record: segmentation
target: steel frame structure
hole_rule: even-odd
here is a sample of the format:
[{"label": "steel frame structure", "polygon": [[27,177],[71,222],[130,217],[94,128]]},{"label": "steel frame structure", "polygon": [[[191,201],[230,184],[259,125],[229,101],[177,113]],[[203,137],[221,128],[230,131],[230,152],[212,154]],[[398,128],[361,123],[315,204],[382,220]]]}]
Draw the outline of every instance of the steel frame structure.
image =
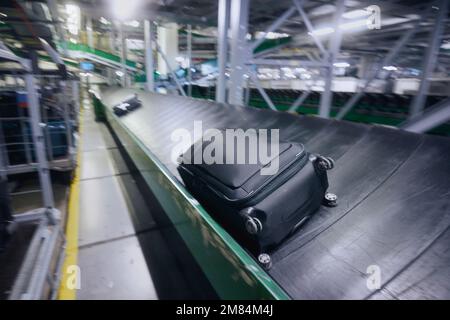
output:
[{"label": "steel frame structure", "polygon": [[[256,67],[260,65],[297,67],[304,66],[324,69],[326,73],[325,89],[322,96],[319,115],[325,118],[329,117],[331,101],[331,87],[333,76],[333,64],[338,54],[341,40],[340,31],[336,32],[337,36],[332,38],[328,52],[320,40],[313,32],[313,26],[302,7],[305,1],[301,0],[293,0],[292,6],[288,9],[265,30],[262,37],[249,45],[246,44],[246,40],[249,6],[249,2],[245,0],[231,0],[231,14],[230,23],[232,39],[230,70],[231,68],[228,102],[232,104],[243,104],[243,87],[245,71],[265,101],[272,110],[277,109],[265,91],[260,82],[255,71]],[[314,42],[322,54],[321,61],[311,60],[301,60],[263,59],[261,53],[252,56],[252,51],[264,41],[267,34],[278,29],[296,13],[299,14],[311,34]],[[225,86],[224,82],[224,64],[226,49],[226,25],[225,19],[229,16],[225,0],[219,3],[218,23],[219,29],[219,77],[217,87],[216,100],[221,103]],[[338,26],[341,17],[345,9],[344,0],[339,0],[334,22],[335,30],[339,30]],[[303,93],[292,105],[289,110],[296,110],[307,97],[308,93]]]},{"label": "steel frame structure", "polygon": [[[24,77],[27,93],[33,144],[37,161],[37,166],[44,208],[13,215],[12,230],[14,225],[30,221],[37,221],[39,224],[34,234],[10,294],[9,299],[15,299],[32,300],[41,299],[45,288],[50,288],[50,292],[55,294],[64,255],[63,250],[57,250],[58,244],[64,246],[65,240],[62,230],[60,212],[55,208],[48,161],[46,155],[44,133],[43,133],[38,95],[35,82],[33,65],[31,60],[20,58],[11,51],[0,41],[0,57],[20,64],[25,71]],[[52,265],[56,258],[56,272],[51,273]],[[51,57],[57,52],[49,52]],[[3,177],[9,172],[2,172]],[[59,61],[55,55],[54,60]],[[47,50],[45,43],[43,48]]]},{"label": "steel frame structure", "polygon": [[[226,89],[225,72],[226,60],[228,19],[230,23],[232,41],[230,57],[230,67],[231,71],[229,85],[228,103],[244,105],[243,90],[246,75],[252,82],[270,109],[276,110],[276,107],[265,91],[257,76],[256,70],[257,66],[280,66],[320,68],[324,75],[325,85],[321,97],[319,109],[319,116],[326,118],[330,117],[332,98],[333,66],[339,54],[342,37],[342,31],[339,27],[341,18],[345,11],[345,0],[336,1],[336,11],[334,15],[334,36],[330,38],[328,49],[324,46],[321,40],[312,32],[314,28],[303,7],[307,1],[303,0],[292,0],[293,4],[266,28],[262,37],[248,45],[244,42],[248,27],[249,2],[244,0],[220,0],[218,7],[218,47],[219,75],[217,82],[216,101],[225,102],[224,93]],[[264,41],[267,34],[276,30],[293,17],[295,13],[299,14],[314,43],[321,55],[319,60],[263,59],[264,52],[253,55],[252,51]],[[419,92],[411,104],[411,117],[416,116],[422,112],[429,85],[428,79],[435,66],[443,30],[444,21],[448,11],[448,1],[440,0],[435,2],[439,5],[439,12],[436,18],[436,27],[430,35],[429,44],[425,57],[421,83]],[[406,45],[419,31],[420,22],[427,18],[432,7],[430,6],[419,18],[415,19],[410,27],[397,41],[384,58],[376,64],[374,70],[367,75],[358,88],[358,90],[346,103],[336,116],[337,119],[343,119],[364,94],[386,65],[390,65]],[[295,111],[309,95],[310,91],[306,89],[292,104],[288,111]],[[229,10],[231,4],[231,18]]]},{"label": "steel frame structure", "polygon": [[155,91],[154,90],[154,67],[153,44],[153,30],[152,21],[148,20],[144,20],[144,32],[145,54],[145,59],[146,81],[146,89],[151,92]]}]

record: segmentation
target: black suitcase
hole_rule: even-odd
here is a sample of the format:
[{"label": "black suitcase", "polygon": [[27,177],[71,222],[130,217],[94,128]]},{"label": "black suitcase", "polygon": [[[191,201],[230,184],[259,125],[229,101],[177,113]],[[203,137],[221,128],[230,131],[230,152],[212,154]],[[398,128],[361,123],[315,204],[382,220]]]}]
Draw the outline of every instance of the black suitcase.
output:
[{"label": "black suitcase", "polygon": [[[331,193],[325,196],[328,185],[327,170],[333,168],[334,162],[329,158],[307,152],[301,143],[279,142],[279,153],[273,156],[270,162],[263,163],[258,159],[257,164],[192,164],[186,159],[195,159],[195,154],[201,153],[210,142],[195,142],[179,159],[178,170],[188,191],[240,242],[251,251],[256,254],[269,251],[278,245],[304,222],[310,216],[316,212],[326,198],[326,204],[332,206],[336,205],[336,199]],[[277,173],[272,175],[261,175],[261,169],[272,164],[275,160],[279,160],[279,169]],[[233,153],[237,152],[236,146]],[[226,156],[224,151],[224,160]]]},{"label": "black suitcase", "polygon": [[134,97],[125,101],[124,102],[129,105],[127,105],[126,108],[128,111],[132,111],[138,109],[140,106],[141,108],[141,102],[137,97]]},{"label": "black suitcase", "polygon": [[113,109],[114,114],[115,114],[120,117],[126,115],[128,112],[126,105],[127,104],[122,103],[121,104],[114,106]]},{"label": "black suitcase", "polygon": [[137,94],[133,94],[133,95],[128,97],[124,100],[123,100],[122,104],[126,107],[127,111],[132,111],[139,108],[142,105],[140,100],[138,98]]}]

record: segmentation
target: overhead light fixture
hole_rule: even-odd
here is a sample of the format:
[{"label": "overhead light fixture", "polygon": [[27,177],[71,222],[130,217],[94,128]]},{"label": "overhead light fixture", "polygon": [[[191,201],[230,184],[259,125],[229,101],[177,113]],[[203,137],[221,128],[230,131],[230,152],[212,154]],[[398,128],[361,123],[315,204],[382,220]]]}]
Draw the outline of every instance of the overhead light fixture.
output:
[{"label": "overhead light fixture", "polygon": [[327,35],[335,32],[334,28],[329,27],[325,27],[325,28],[318,29],[308,33],[308,34],[316,36],[320,36]]},{"label": "overhead light fixture", "polygon": [[359,20],[345,23],[340,25],[339,28],[342,30],[347,30],[356,29],[367,26],[367,20],[363,19],[365,20]]},{"label": "overhead light fixture", "polygon": [[442,44],[441,47],[443,49],[449,50],[450,48],[450,42],[446,42]]},{"label": "overhead light fixture", "polygon": [[123,21],[127,21],[133,18],[133,14],[134,14],[138,6],[139,0],[112,0],[112,10],[115,17],[119,20],[123,22]]},{"label": "overhead light fixture", "polygon": [[115,73],[117,76],[121,77],[125,74],[121,71],[117,70]]},{"label": "overhead light fixture", "polygon": [[7,17],[7,14],[6,14],[2,12],[0,12],[0,16],[3,17]]},{"label": "overhead light fixture", "polygon": [[350,66],[350,64],[346,62],[337,62],[332,65],[335,67],[342,68],[346,68]]},{"label": "overhead light fixture", "polygon": [[398,68],[394,66],[384,66],[383,69],[389,71],[394,71],[398,70]]},{"label": "overhead light fixture", "polygon": [[348,19],[354,19],[368,16],[371,13],[367,10],[363,9],[357,9],[359,10],[355,10],[347,12],[342,15],[343,18]]}]

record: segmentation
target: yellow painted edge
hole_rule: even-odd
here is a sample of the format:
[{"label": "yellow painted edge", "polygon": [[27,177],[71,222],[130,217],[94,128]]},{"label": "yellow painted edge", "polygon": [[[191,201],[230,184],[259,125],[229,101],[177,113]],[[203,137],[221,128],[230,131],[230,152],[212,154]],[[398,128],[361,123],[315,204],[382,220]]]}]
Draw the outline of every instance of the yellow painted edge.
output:
[{"label": "yellow painted edge", "polygon": [[83,114],[83,105],[80,106],[79,121],[79,135],[77,148],[77,152],[75,173],[71,184],[70,189],[67,217],[66,232],[66,238],[65,257],[62,269],[61,270],[61,280],[58,293],[58,300],[76,300],[77,293],[75,288],[68,288],[67,285],[70,276],[74,277],[74,273],[69,272],[71,266],[77,266],[78,260],[78,241],[79,219],[79,181],[81,162],[82,127],[83,123],[82,112]]}]

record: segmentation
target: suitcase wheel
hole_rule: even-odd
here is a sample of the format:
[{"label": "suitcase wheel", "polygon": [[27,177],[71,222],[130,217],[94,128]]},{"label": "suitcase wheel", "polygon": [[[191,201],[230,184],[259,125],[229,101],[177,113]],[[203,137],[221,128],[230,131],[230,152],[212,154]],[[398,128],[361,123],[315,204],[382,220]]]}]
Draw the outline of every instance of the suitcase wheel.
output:
[{"label": "suitcase wheel", "polygon": [[317,156],[317,163],[320,169],[325,170],[330,170],[334,168],[334,161],[332,158],[328,157],[321,156]]},{"label": "suitcase wheel", "polygon": [[265,253],[261,253],[258,257],[258,261],[265,270],[268,270],[272,267],[272,263],[270,255]]},{"label": "suitcase wheel", "polygon": [[255,235],[262,231],[263,227],[261,221],[257,218],[252,217],[248,217],[245,223],[245,226],[248,233],[252,235]]},{"label": "suitcase wheel", "polygon": [[336,194],[331,193],[327,192],[324,197],[323,201],[323,205],[327,206],[328,207],[336,207],[337,205],[337,200],[338,198]]}]

